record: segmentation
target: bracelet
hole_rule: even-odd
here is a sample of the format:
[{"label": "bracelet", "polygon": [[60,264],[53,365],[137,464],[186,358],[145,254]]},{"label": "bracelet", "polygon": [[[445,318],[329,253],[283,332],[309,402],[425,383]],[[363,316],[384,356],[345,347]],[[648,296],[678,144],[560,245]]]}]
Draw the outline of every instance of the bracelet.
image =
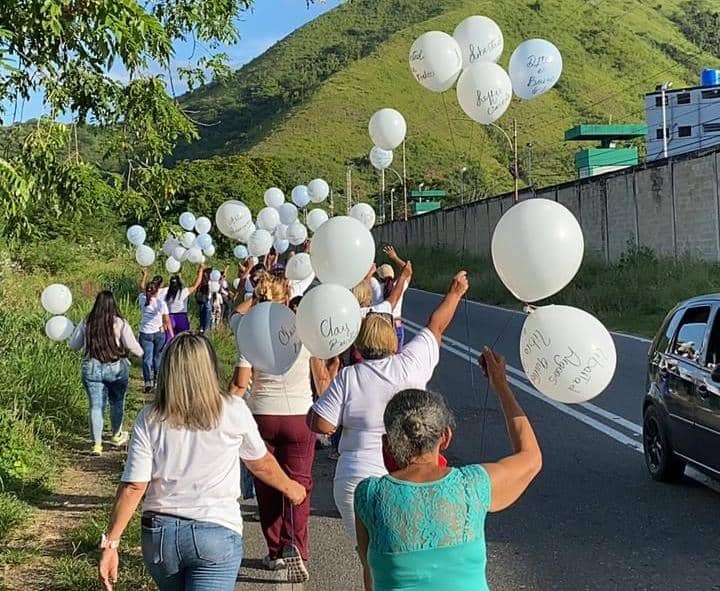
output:
[{"label": "bracelet", "polygon": [[101,537],[100,546],[99,544],[100,549],[118,549],[120,543],[120,539],[114,540],[110,540],[104,532]]}]

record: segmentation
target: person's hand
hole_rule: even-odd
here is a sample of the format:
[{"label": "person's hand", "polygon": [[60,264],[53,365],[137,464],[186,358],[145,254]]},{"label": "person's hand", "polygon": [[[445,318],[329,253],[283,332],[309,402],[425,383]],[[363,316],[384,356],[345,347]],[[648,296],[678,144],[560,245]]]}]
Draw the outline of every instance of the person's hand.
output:
[{"label": "person's hand", "polygon": [[300,505],[305,499],[307,495],[307,492],[304,486],[294,480],[290,480],[290,483],[286,492],[285,495],[288,499],[293,505]]},{"label": "person's hand", "polygon": [[490,382],[491,387],[497,391],[498,387],[502,386],[506,384],[506,361],[503,356],[493,351],[488,347],[485,346],[479,360],[481,369]]},{"label": "person's hand", "polygon": [[411,261],[407,261],[405,265],[402,270],[400,277],[402,279],[409,279],[413,274],[413,267]]},{"label": "person's hand", "polygon": [[149,269],[146,267],[142,267],[141,269],[143,277],[147,277],[148,273],[149,273]]},{"label": "person's hand", "polygon": [[468,275],[466,271],[459,271],[455,276],[452,281],[449,289],[449,293],[455,294],[462,298],[465,295],[469,288]]},{"label": "person's hand", "polygon": [[118,578],[119,555],[117,549],[108,549],[110,548],[102,550],[98,568],[99,578],[102,588],[108,591],[112,591],[113,585],[117,582]]},{"label": "person's hand", "polygon": [[393,259],[397,257],[397,253],[392,245],[386,245],[382,250],[389,258]]}]

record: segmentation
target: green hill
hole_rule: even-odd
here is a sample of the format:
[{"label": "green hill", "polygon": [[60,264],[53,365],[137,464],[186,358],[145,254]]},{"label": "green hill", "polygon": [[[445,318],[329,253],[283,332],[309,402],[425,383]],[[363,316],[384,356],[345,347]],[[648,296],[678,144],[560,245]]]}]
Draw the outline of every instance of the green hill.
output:
[{"label": "green hill", "polygon": [[533,143],[532,179],[536,185],[545,185],[573,178],[573,155],[579,146],[563,142],[563,131],[579,122],[635,122],[644,120],[643,95],[660,83],[671,79],[677,87],[696,84],[702,67],[719,66],[717,25],[717,3],[680,0],[631,1],[621,0],[507,0],[503,2],[452,0],[352,0],[293,33],[237,72],[227,86],[210,86],[184,97],[183,103],[196,119],[217,125],[201,128],[202,140],[178,150],[177,158],[194,158],[241,153],[280,160],[288,176],[300,182],[322,174],[338,189],[344,188],[346,163],[355,163],[358,197],[377,190],[366,156],[371,146],[366,123],[375,110],[388,105],[401,111],[408,121],[408,175],[413,185],[423,182],[456,191],[461,167],[469,167],[465,182],[481,196],[509,189],[512,185],[508,142],[498,130],[471,122],[458,107],[454,89],[441,96],[422,89],[411,76],[406,59],[411,42],[420,34],[433,28],[452,33],[456,24],[471,14],[485,14],[497,21],[505,34],[505,51],[500,63],[505,67],[515,46],[524,39],[543,36],[556,44],[564,56],[564,73],[555,90],[533,101],[516,101],[498,123],[507,129],[513,117],[518,121],[522,176],[527,182],[526,143]]}]

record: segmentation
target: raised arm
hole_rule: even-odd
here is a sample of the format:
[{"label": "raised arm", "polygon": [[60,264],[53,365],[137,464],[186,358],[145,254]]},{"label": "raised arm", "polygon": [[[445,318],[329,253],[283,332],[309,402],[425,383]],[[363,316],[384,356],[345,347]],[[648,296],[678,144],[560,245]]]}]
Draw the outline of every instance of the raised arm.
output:
[{"label": "raised arm", "polygon": [[141,293],[145,292],[147,281],[148,274],[149,272],[148,268],[143,267],[141,271],[141,278],[139,284],[139,292]]},{"label": "raised arm", "polygon": [[427,327],[434,335],[439,343],[441,343],[442,336],[452,320],[456,312],[458,305],[467,291],[469,286],[467,274],[465,271],[459,271],[453,279],[446,295],[429,320]]},{"label": "raised arm", "polygon": [[404,260],[399,257],[396,251],[392,245],[386,245],[383,249],[383,251],[388,257],[391,261],[393,263],[400,268],[404,267],[406,263]]},{"label": "raised arm", "polygon": [[512,505],[524,492],[542,468],[542,454],[532,427],[527,417],[517,402],[507,382],[505,358],[485,347],[480,360],[481,365],[500,401],[512,447],[513,454],[495,463],[483,464],[491,479],[491,501],[490,512],[500,511]]},{"label": "raised arm", "polygon": [[412,277],[413,271],[412,263],[409,261],[404,264],[402,271],[391,292],[386,301],[391,305],[392,309],[394,309],[403,295]]},{"label": "raised arm", "polygon": [[188,289],[189,295],[192,295],[200,286],[202,284],[203,276],[205,268],[204,264],[200,264],[198,268],[198,274],[195,281],[193,285]]}]

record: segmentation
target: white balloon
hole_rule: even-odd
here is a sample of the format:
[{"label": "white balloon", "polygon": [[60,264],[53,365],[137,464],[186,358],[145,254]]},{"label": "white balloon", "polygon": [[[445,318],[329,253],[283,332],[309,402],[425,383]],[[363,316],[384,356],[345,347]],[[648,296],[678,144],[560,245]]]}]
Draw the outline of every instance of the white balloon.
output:
[{"label": "white balloon", "polygon": [[460,74],[463,62],[461,49],[456,40],[448,34],[438,31],[431,31],[423,34],[412,44],[409,57],[410,68],[417,81],[424,87],[434,92],[443,92],[452,87]]},{"label": "white balloon", "polygon": [[358,220],[369,230],[374,226],[376,219],[376,215],[374,209],[368,203],[356,203],[351,209],[349,213],[350,216]]},{"label": "white balloon", "polygon": [[41,303],[44,309],[48,312],[55,315],[62,315],[71,307],[73,299],[69,288],[62,284],[51,284],[42,291],[41,298]]},{"label": "white balloon", "polygon": [[368,128],[370,137],[374,144],[380,148],[386,150],[392,150],[401,145],[405,139],[407,130],[406,122],[402,114],[395,109],[387,108],[383,108],[374,113],[369,122]]},{"label": "white balloon", "polygon": [[297,220],[298,216],[298,211],[296,206],[292,203],[287,202],[282,204],[279,208],[279,212],[280,218],[281,223],[287,226]]},{"label": "white balloon", "polygon": [[[232,333],[236,334],[240,323],[243,318],[243,315],[237,313],[233,313],[229,320],[229,326]],[[235,289],[237,289],[238,285],[234,285]],[[239,282],[238,278],[234,281]]]},{"label": "white balloon", "polygon": [[547,306],[538,308],[529,315],[523,326],[520,339],[520,354],[522,365],[532,384],[546,396],[563,403],[581,403],[591,399],[603,392],[613,378],[616,366],[616,348],[611,335],[598,319],[582,310],[567,306]]},{"label": "white balloon", "polygon": [[300,221],[296,221],[289,225],[286,232],[289,243],[296,246],[301,244],[305,242],[307,238],[307,229]]},{"label": "white balloon", "polygon": [[491,62],[478,62],[464,70],[459,79],[457,87],[458,102],[465,113],[473,120],[483,124],[492,123],[502,116],[509,106],[512,99],[512,86],[509,76],[501,66]]},{"label": "white balloon", "polygon": [[203,233],[196,238],[195,244],[202,249],[204,249],[213,244],[212,238],[208,233]]},{"label": "white balloon", "polygon": [[233,288],[237,290],[240,286],[241,282],[241,278],[237,277],[239,278],[234,279],[233,282]]},{"label": "white balloon", "polygon": [[176,273],[180,271],[181,266],[181,262],[172,257],[170,257],[165,261],[165,266],[166,270],[170,273]]},{"label": "white balloon", "polygon": [[220,288],[220,286],[219,281],[215,281],[211,280],[208,282],[209,290],[211,293],[215,293],[219,292]]},{"label": "white balloon", "polygon": [[47,337],[54,341],[59,342],[67,340],[71,337],[74,331],[74,324],[66,317],[62,315],[55,315],[46,322],[45,331]]},{"label": "white balloon", "polygon": [[144,244],[137,247],[135,254],[135,258],[137,263],[142,267],[149,267],[154,263],[155,259],[155,254],[154,250],[150,247]]},{"label": "white balloon", "polygon": [[342,353],[353,344],[359,332],[362,320],[359,302],[348,289],[339,285],[322,284],[306,292],[297,310],[297,331],[301,340],[312,356],[322,359],[328,359]]},{"label": "white balloon", "polygon": [[378,170],[385,170],[393,163],[393,152],[389,150],[385,150],[374,145],[369,154],[369,159],[373,167]]},{"label": "white balloon", "polygon": [[298,208],[303,209],[310,203],[310,199],[307,186],[303,185],[299,185],[294,187],[292,191],[291,196],[293,202]]},{"label": "white balloon", "polygon": [[171,256],[178,261],[182,262],[182,261],[186,260],[187,253],[187,249],[179,245],[173,249]]},{"label": "white balloon", "polygon": [[205,255],[203,254],[201,254],[199,262],[199,264],[205,265],[205,264],[207,261],[207,259]]},{"label": "white balloon", "polygon": [[127,233],[127,238],[131,245],[137,246],[144,243],[146,236],[146,231],[142,226],[138,225],[133,225],[128,228]]},{"label": "white balloon", "polygon": [[324,223],[328,221],[329,217],[326,211],[322,209],[318,208],[312,210],[308,213],[307,220],[306,219],[307,226],[312,232],[316,232],[320,226]]},{"label": "white balloon", "polygon": [[187,211],[180,215],[179,221],[180,225],[184,230],[189,231],[194,229],[196,220],[195,216],[191,212]]},{"label": "white balloon", "polygon": [[569,210],[559,203],[546,199],[533,198],[523,201],[512,207],[501,217],[494,231],[491,248],[495,269],[506,287],[522,302],[534,302],[554,295],[566,286],[576,274],[582,262],[584,247],[582,230],[577,220]]},{"label": "white balloon", "polygon": [[273,248],[277,254],[284,254],[288,249],[291,243],[286,239],[278,239],[276,238],[273,243]]},{"label": "white balloon", "polygon": [[204,261],[203,256],[204,256],[201,249],[195,246],[193,246],[187,250],[186,256],[186,260],[194,264],[202,264]]},{"label": "white balloon", "polygon": [[289,259],[286,266],[285,275],[287,279],[301,281],[306,279],[314,273],[311,261],[310,255],[306,253],[299,253]]},{"label": "white balloon", "polygon": [[283,240],[287,239],[287,230],[288,226],[284,224],[280,224],[275,228],[274,235],[275,239],[278,239]]},{"label": "white balloon", "polygon": [[170,257],[172,254],[175,248],[179,246],[180,244],[179,240],[171,236],[167,238],[163,245],[162,249],[165,256]]},{"label": "white balloon", "polygon": [[211,271],[210,276],[210,280],[218,282],[221,278],[221,272],[217,269],[215,269]]},{"label": "white balloon", "polygon": [[456,28],[453,35],[461,49],[463,60],[463,69],[475,63],[482,62],[497,62],[502,54],[504,46],[503,34],[499,26],[490,18],[483,16],[470,16],[461,22]]},{"label": "white balloon", "polygon": [[257,214],[257,226],[262,229],[272,232],[280,222],[280,216],[278,210],[273,207],[265,207]]},{"label": "white balloon", "polygon": [[252,215],[248,207],[242,202],[235,200],[229,200],[220,205],[215,214],[215,223],[219,231],[224,235],[234,240],[239,240],[244,228],[252,221]]},{"label": "white balloon", "polygon": [[272,375],[282,375],[289,371],[297,360],[302,348],[302,344],[297,333],[295,314],[286,306],[278,303],[270,302],[264,302],[254,306],[246,316],[239,323],[236,334],[236,340],[238,351],[251,364],[253,368]]},{"label": "white balloon", "polygon": [[283,203],[285,199],[283,191],[278,188],[274,187],[267,190],[264,195],[264,202],[266,206],[275,208],[279,208]]},{"label": "white balloon", "polygon": [[197,234],[206,234],[210,232],[212,225],[210,219],[204,216],[202,216],[197,218],[194,227]]},{"label": "white balloon", "polygon": [[215,255],[216,250],[214,245],[210,243],[210,245],[203,249],[202,248],[203,255],[207,257],[211,257]]},{"label": "white balloon", "polygon": [[530,39],[520,44],[511,55],[508,68],[513,90],[518,97],[528,100],[535,98],[551,89],[557,82],[561,76],[563,65],[562,57],[557,47],[550,42],[542,39]]},{"label": "white balloon", "polygon": [[328,183],[324,179],[318,178],[309,182],[307,186],[308,194],[313,203],[321,203],[328,197],[330,190]]},{"label": "white balloon", "polygon": [[187,249],[191,248],[195,244],[196,236],[193,232],[188,231],[182,234],[180,238],[180,244]]},{"label": "white balloon", "polygon": [[235,239],[246,244],[249,240],[251,235],[255,232],[257,228],[255,224],[250,220],[236,235]]},{"label": "white balloon", "polygon": [[361,222],[354,218],[345,216],[339,216],[331,219],[322,225],[314,235],[311,253],[312,266],[319,280],[324,283],[332,283],[340,285],[349,289],[357,285],[367,274],[373,262],[375,254],[375,242],[370,232]]},{"label": "white balloon", "polygon": [[256,256],[263,256],[269,253],[273,243],[273,237],[267,230],[257,229],[250,237],[248,241],[248,250],[251,255]]},{"label": "white balloon", "polygon": [[234,247],[233,253],[236,258],[240,260],[245,260],[249,254],[247,249],[243,244],[239,244]]}]

